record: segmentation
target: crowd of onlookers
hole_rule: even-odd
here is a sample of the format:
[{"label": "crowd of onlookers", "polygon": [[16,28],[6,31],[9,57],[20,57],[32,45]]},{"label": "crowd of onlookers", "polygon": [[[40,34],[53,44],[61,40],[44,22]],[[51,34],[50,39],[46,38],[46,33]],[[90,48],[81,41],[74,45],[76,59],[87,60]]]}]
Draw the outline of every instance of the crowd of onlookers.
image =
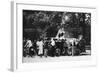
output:
[{"label": "crowd of onlookers", "polygon": [[33,40],[29,38],[26,39],[25,37],[23,40],[23,56],[26,57],[26,56],[28,57],[41,56],[39,57],[46,56],[44,57],[52,56],[50,57],[59,56],[69,56],[73,55],[71,56],[78,55],[79,55],[83,52],[85,52],[85,43],[83,38],[81,37],[79,38],[75,39],[77,38],[69,38],[63,39],[49,38],[42,38],[35,40]]}]

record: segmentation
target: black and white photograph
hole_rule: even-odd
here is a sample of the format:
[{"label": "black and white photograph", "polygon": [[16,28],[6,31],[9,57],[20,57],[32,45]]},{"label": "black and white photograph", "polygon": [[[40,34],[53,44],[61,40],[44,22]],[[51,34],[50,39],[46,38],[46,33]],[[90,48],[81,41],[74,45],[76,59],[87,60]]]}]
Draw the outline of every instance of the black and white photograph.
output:
[{"label": "black and white photograph", "polygon": [[85,56],[91,56],[91,13],[73,12],[53,11],[35,10],[23,10],[23,43],[23,49],[22,47],[23,53],[23,63],[30,62],[40,62],[44,61],[53,60],[54,61],[58,59],[59,60],[65,58],[73,57],[78,56],[76,57]]}]

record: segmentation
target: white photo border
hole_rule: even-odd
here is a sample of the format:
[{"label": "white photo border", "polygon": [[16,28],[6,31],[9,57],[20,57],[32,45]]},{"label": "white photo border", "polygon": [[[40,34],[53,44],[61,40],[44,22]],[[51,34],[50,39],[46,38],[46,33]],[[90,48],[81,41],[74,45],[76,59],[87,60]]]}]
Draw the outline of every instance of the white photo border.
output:
[{"label": "white photo border", "polygon": [[[97,48],[94,48],[97,46],[93,43],[96,43],[95,38],[94,40],[95,36],[96,35],[94,35],[96,31],[95,32],[96,28],[96,25],[95,27],[96,21],[96,8],[86,7],[88,8],[84,7],[79,7],[65,6],[49,5],[34,4],[30,3],[17,2],[13,2],[14,9],[12,10],[14,10],[13,15],[14,16],[13,23],[14,24],[13,27],[13,43],[14,41],[13,48],[13,55],[12,59],[13,57],[12,64],[13,62],[12,67],[13,71],[18,71],[33,70],[48,69],[64,68],[69,67],[75,67],[90,66],[95,66],[97,62],[96,63],[97,59]],[[22,15],[23,9],[26,10],[38,10],[59,11],[77,12],[91,13],[91,56],[83,57],[85,56],[79,57],[71,57],[69,61],[53,62],[33,63],[22,63],[22,35],[23,37],[22,33],[23,35],[22,27],[23,29]]]}]

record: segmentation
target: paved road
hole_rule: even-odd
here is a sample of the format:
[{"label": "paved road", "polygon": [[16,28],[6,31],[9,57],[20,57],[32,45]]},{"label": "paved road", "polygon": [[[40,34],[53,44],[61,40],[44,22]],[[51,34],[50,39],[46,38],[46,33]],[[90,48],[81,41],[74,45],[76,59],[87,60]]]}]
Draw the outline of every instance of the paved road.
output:
[{"label": "paved road", "polygon": [[54,57],[50,57],[48,56],[47,58],[43,56],[42,58],[38,56],[32,57],[23,57],[23,63],[28,63],[41,62],[47,62],[51,61],[49,62],[60,61],[66,61],[79,60],[83,60],[87,58],[88,60],[89,58],[87,57],[90,57],[90,50],[86,50],[86,53],[81,53],[81,55],[77,56],[66,56]]}]

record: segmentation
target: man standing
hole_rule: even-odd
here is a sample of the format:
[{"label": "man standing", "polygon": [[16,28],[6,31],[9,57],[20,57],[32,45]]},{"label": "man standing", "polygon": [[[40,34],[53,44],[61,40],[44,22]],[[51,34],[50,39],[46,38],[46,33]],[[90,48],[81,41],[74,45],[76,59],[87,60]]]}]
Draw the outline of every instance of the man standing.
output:
[{"label": "man standing", "polygon": [[48,53],[48,43],[50,43],[46,40],[44,44],[44,56],[47,57]]},{"label": "man standing", "polygon": [[51,50],[51,56],[55,56],[55,42],[53,38],[51,38],[51,47],[52,45]]},{"label": "man standing", "polygon": [[43,53],[43,41],[42,40],[38,40],[40,41],[36,41],[38,42],[36,43],[38,47],[37,49],[39,50],[38,53],[38,55],[42,57]]},{"label": "man standing", "polygon": [[26,41],[25,48],[26,46],[26,52],[29,56],[29,50],[32,46],[32,41],[28,38]]}]

